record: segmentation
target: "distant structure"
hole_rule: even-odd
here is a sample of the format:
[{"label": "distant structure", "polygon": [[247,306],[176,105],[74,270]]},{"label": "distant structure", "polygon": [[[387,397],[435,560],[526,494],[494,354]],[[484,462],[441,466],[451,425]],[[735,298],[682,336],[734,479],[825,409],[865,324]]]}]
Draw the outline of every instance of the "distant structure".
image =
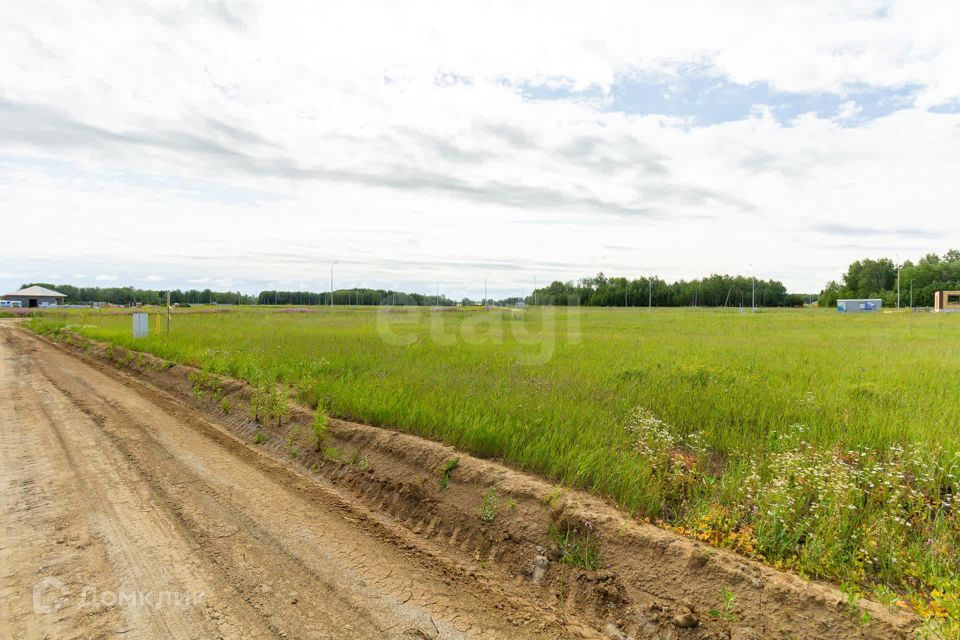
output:
[{"label": "distant structure", "polygon": [[934,312],[960,312],[960,291],[937,291],[934,295]]},{"label": "distant structure", "polygon": [[875,312],[881,310],[883,304],[882,299],[841,299],[837,301],[837,311],[845,313],[862,312]]},{"label": "distant structure", "polygon": [[0,297],[4,300],[15,302],[19,301],[22,307],[47,307],[63,305],[67,295],[39,286],[30,286],[15,292],[6,294]]}]

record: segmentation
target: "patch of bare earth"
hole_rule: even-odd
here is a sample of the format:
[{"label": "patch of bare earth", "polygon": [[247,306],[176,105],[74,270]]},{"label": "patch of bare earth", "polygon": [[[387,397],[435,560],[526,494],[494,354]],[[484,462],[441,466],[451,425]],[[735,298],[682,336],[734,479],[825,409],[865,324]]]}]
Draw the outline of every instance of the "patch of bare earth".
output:
[{"label": "patch of bare earth", "polygon": [[[19,637],[111,635],[129,628],[146,637],[526,638],[530,637],[687,638],[907,638],[918,623],[912,615],[862,600],[854,616],[844,595],[831,586],[809,582],[632,519],[594,496],[554,485],[439,444],[389,430],[333,420],[322,451],[317,451],[310,431],[313,413],[297,406],[280,426],[255,424],[245,411],[252,390],[240,382],[219,377],[198,399],[195,370],[67,335],[56,345],[5,324],[0,332],[0,412],[14,418],[3,423],[3,522],[7,535],[2,549],[5,603],[0,634]],[[114,606],[75,607],[80,584],[96,584],[107,590],[141,589],[204,592],[201,605],[175,611]],[[30,586],[46,575],[59,576],[70,588],[65,604],[53,613],[33,614]],[[455,457],[459,462],[442,484],[440,471]],[[731,607],[723,608],[724,591],[735,594]],[[561,558],[560,539],[567,541],[567,563]],[[252,443],[259,431],[267,442]]]}]

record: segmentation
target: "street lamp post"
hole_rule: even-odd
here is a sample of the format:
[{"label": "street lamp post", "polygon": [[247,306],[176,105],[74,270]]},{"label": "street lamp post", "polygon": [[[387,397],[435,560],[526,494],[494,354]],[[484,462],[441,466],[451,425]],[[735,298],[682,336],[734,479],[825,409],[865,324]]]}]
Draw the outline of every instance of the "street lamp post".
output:
[{"label": "street lamp post", "polygon": [[901,266],[898,259],[897,272],[897,309],[899,310],[901,306]]},{"label": "street lamp post", "polygon": [[333,305],[333,278],[334,266],[340,261],[333,261],[330,266],[330,301],[329,305],[332,309]]}]

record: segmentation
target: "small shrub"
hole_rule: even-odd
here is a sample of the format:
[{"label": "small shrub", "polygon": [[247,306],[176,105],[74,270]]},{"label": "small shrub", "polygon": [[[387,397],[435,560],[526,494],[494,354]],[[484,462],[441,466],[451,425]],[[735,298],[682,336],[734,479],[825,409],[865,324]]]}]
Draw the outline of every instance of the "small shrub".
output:
[{"label": "small shrub", "polygon": [[204,401],[206,392],[211,392],[211,399],[215,402],[219,402],[223,395],[223,391],[220,383],[220,379],[214,374],[203,371],[198,371],[190,374],[188,378],[192,385],[192,394],[200,401]]},{"label": "small shrub", "polygon": [[277,386],[271,391],[269,397],[269,412],[271,417],[277,420],[277,425],[280,426],[282,422],[289,414],[289,393],[286,388]]},{"label": "small shrub", "polygon": [[268,438],[264,432],[258,430],[255,434],[253,440],[254,444],[263,444],[267,442]]},{"label": "small shrub", "polygon": [[229,414],[231,410],[231,403],[227,398],[223,398],[220,402],[220,407],[221,411],[225,414]]},{"label": "small shrub", "polygon": [[315,440],[315,447],[317,451],[321,450],[325,438],[328,430],[328,418],[323,408],[318,406],[316,410],[315,417],[312,425],[312,429]]},{"label": "small shrub", "polygon": [[255,422],[260,422],[262,416],[264,417],[268,410],[268,405],[269,393],[266,387],[258,386],[253,391],[251,395],[249,410],[251,416]]}]

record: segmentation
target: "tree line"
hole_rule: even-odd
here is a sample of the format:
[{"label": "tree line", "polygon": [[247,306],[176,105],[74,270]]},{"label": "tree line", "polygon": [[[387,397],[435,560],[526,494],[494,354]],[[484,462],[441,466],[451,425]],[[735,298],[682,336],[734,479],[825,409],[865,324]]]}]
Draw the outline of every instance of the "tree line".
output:
[{"label": "tree line", "polygon": [[[167,290],[140,289],[131,286],[121,287],[80,287],[68,284],[28,283],[20,287],[37,286],[55,290],[66,295],[65,304],[87,304],[97,302],[120,305],[130,305],[140,303],[148,305],[158,305],[165,304]],[[201,290],[196,289],[182,290],[170,290],[171,304],[255,304],[258,297],[237,292],[217,292],[208,288]]]},{"label": "tree line", "polygon": [[[354,289],[336,290],[332,292],[332,304],[337,305],[360,305],[455,306],[456,302],[442,294],[436,295],[377,289],[355,288]],[[258,304],[303,305],[331,305],[331,292],[275,291],[261,291],[256,299]]]},{"label": "tree line", "polygon": [[761,280],[739,275],[715,275],[695,280],[681,280],[669,283],[657,277],[630,279],[622,277],[607,277],[601,272],[595,277],[566,282],[554,281],[549,285],[535,290],[525,301],[529,304],[571,306],[623,306],[630,307],[651,305],[661,307],[699,306],[720,307],[749,307],[754,302],[757,307],[801,306],[811,297],[798,294],[788,294],[785,286],[777,280]]},{"label": "tree line", "polygon": [[[900,306],[931,307],[934,303],[934,292],[941,290],[960,290],[960,250],[951,249],[942,256],[932,253],[927,254],[914,263],[908,260],[900,265]],[[883,300],[885,306],[897,306],[897,264],[888,258],[858,260],[852,263],[839,281],[830,281],[819,295],[818,304],[823,307],[835,306],[838,299],[855,298],[878,298]]]},{"label": "tree line", "polygon": [[[467,298],[456,301],[442,294],[436,295],[379,289],[360,288],[335,290],[332,294],[332,303],[337,305],[468,306],[484,304],[514,306],[523,303],[529,305],[591,306],[732,306],[750,306],[753,292],[757,306],[802,306],[806,299],[799,295],[789,295],[781,282],[773,280],[756,280],[743,276],[715,275],[702,279],[669,283],[656,277],[633,279],[606,276],[601,273],[594,277],[565,282],[555,281],[525,297],[478,300]],[[331,304],[331,292],[265,290],[256,295],[207,290],[169,290],[172,304],[281,305],[326,305]],[[23,287],[36,285],[56,290],[67,295],[66,304],[87,304],[96,302],[120,305],[163,305],[168,291],[128,287],[79,287],[67,284],[29,283]]]},{"label": "tree line", "polygon": [[[327,305],[331,303],[331,292],[281,291],[274,290],[262,291],[255,296],[239,292],[215,291],[208,289],[170,290],[170,302],[178,305],[199,304],[252,305]],[[103,303],[127,306],[136,304],[155,305],[165,305],[167,290],[144,289],[132,287],[80,287],[68,284],[38,283],[24,283],[21,287],[38,286],[52,289],[66,295],[65,304],[80,304]],[[333,305],[406,305],[423,306],[427,305],[454,306],[456,302],[443,295],[439,296],[380,289],[351,289],[347,290],[335,290],[332,295]]]}]

